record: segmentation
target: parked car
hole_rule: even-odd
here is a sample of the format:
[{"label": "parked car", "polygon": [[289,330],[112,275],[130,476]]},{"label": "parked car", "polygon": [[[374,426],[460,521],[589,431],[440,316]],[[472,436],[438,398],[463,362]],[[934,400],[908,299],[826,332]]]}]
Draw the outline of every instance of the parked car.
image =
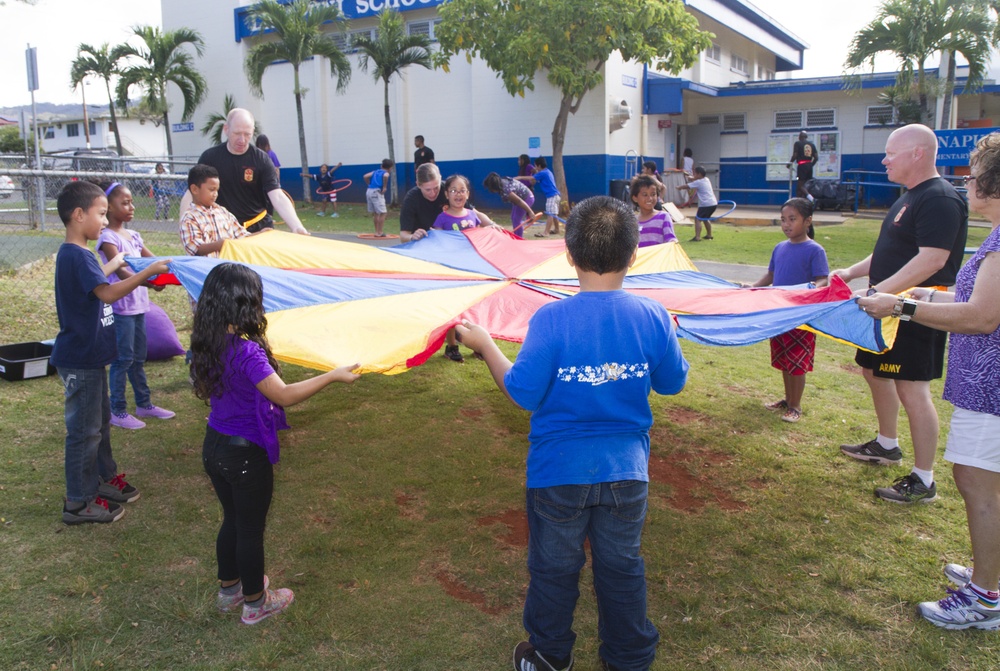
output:
[{"label": "parked car", "polygon": [[15,185],[12,179],[8,176],[4,175],[0,175],[0,199],[5,199],[10,198],[13,194],[15,189]]}]

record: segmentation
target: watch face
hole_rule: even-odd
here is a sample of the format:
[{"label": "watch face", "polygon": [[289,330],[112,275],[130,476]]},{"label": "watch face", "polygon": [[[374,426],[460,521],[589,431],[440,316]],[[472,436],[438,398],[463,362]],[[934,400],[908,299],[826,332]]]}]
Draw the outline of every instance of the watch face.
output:
[{"label": "watch face", "polygon": [[916,310],[917,305],[915,301],[908,300],[904,302],[902,308],[902,314],[910,316],[914,315]]},{"label": "watch face", "polygon": [[866,296],[871,296],[877,293],[877,291],[875,287],[871,287],[866,291]]}]

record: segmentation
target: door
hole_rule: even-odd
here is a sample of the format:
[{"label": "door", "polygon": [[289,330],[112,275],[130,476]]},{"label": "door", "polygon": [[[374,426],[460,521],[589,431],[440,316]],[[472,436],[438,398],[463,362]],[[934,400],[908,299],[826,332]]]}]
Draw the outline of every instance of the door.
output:
[{"label": "door", "polygon": [[712,183],[717,197],[719,197],[719,165],[721,154],[721,126],[717,124],[700,124],[685,126],[685,142],[683,148],[691,148],[693,152],[694,166],[702,165],[705,169],[708,177]]}]

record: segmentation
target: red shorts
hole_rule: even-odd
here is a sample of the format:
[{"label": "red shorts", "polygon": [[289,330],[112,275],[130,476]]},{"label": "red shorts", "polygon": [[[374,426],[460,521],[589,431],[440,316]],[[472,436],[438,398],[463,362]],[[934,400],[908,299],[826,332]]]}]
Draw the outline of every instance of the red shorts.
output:
[{"label": "red shorts", "polygon": [[792,375],[803,375],[813,370],[816,337],[813,332],[796,329],[791,331],[781,334],[770,339],[772,366]]}]

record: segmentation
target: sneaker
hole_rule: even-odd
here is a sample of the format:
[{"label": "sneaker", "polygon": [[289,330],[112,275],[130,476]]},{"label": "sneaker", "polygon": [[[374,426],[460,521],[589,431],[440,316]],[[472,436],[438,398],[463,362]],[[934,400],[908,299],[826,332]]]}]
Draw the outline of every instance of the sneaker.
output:
[{"label": "sneaker", "polygon": [[446,346],[444,356],[445,356],[453,361],[460,363],[464,363],[464,358],[459,349],[458,345],[454,345],[450,346]]},{"label": "sneaker", "polygon": [[337,212],[333,212],[330,216],[332,218],[338,218],[339,216]]},{"label": "sneaker", "polygon": [[874,493],[877,497],[890,502],[904,504],[919,503],[928,503],[936,500],[936,483],[932,483],[929,489],[916,474],[912,473],[896,479],[891,487],[877,488]]},{"label": "sneaker", "polygon": [[950,563],[945,565],[944,570],[944,574],[951,582],[960,587],[963,587],[971,581],[973,572],[973,568],[964,566],[959,564]]},{"label": "sneaker", "polygon": [[801,409],[792,408],[788,408],[782,416],[780,420],[790,423],[797,423],[801,419],[802,413]]},{"label": "sneaker", "polygon": [[287,608],[294,601],[294,594],[292,590],[283,587],[282,589],[274,590],[265,589],[265,600],[263,604],[257,607],[253,607],[244,601],[241,620],[244,624],[251,625],[255,624],[270,616],[278,614]]},{"label": "sneaker", "polygon": [[[222,612],[227,612],[243,604],[244,602],[244,596],[242,589],[234,594],[230,595],[225,594],[220,590],[217,595],[217,609]],[[266,591],[269,585],[269,580],[266,574],[263,577],[264,588]]]},{"label": "sneaker", "polygon": [[571,653],[568,665],[564,667],[556,667],[545,658],[541,653],[537,652],[531,644],[526,641],[522,641],[515,648],[513,654],[513,664],[515,671],[570,671],[573,667],[574,661]]},{"label": "sneaker", "polygon": [[153,405],[146,407],[136,407],[136,415],[139,417],[149,417],[161,419],[170,419],[175,417],[175,413],[171,411]]},{"label": "sneaker", "polygon": [[139,490],[127,482],[124,478],[124,473],[117,475],[109,481],[99,480],[98,495],[109,501],[120,503],[130,503],[140,498],[140,494]]},{"label": "sneaker", "polygon": [[119,520],[124,514],[124,507],[115,503],[111,503],[98,496],[92,502],[85,504],[80,508],[70,511],[65,503],[62,515],[63,522],[68,525],[73,525],[87,523],[109,523]]},{"label": "sneaker", "polygon": [[316,212],[316,215],[320,217],[324,217],[327,215],[323,212]]},{"label": "sneaker", "polygon": [[765,409],[776,412],[781,411],[783,412],[788,409],[788,405],[786,399],[782,399],[771,403],[764,404]]},{"label": "sneaker", "polygon": [[902,451],[897,447],[890,449],[883,448],[876,440],[872,440],[865,443],[857,444],[842,444],[840,447],[841,452],[848,456],[859,460],[882,465],[896,465],[900,463],[902,459]]},{"label": "sneaker", "polygon": [[918,605],[918,613],[925,619],[935,625],[946,629],[957,630],[972,628],[987,630],[995,630],[1000,629],[1000,607],[989,607],[983,604],[969,588],[965,586],[958,590],[947,589],[948,596],[940,601],[923,602]]},{"label": "sneaker", "polygon": [[145,423],[139,420],[130,414],[126,413],[120,414],[112,413],[110,421],[110,424],[121,428],[135,430],[145,428]]}]

